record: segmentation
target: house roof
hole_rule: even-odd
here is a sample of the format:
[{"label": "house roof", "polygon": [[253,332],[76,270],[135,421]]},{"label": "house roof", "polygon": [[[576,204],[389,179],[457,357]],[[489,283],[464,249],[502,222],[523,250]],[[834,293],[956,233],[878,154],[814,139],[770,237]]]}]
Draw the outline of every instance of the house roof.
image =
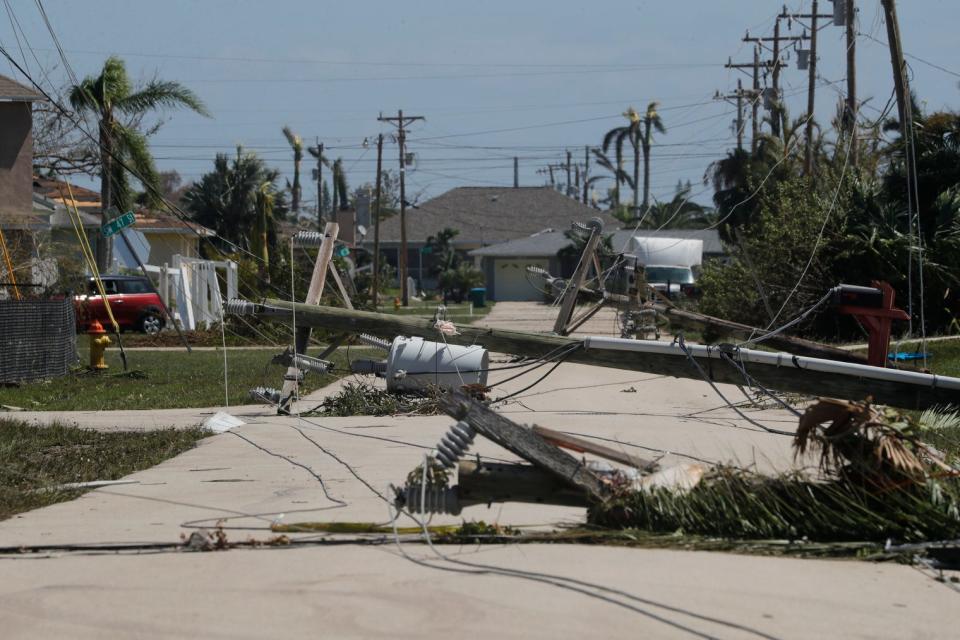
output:
[{"label": "house roof", "polygon": [[[534,234],[526,237],[469,251],[469,255],[483,257],[507,257],[511,258],[524,257],[530,258],[555,256],[561,249],[572,243],[561,232],[555,231]],[[623,229],[613,232],[612,245],[618,251],[626,247],[631,237],[660,237],[690,239],[699,239],[703,241],[703,251],[705,255],[719,255],[725,252],[719,233],[715,229],[701,230],[668,229],[660,230],[643,230]]]},{"label": "house roof", "polygon": [[[35,176],[33,182],[34,194],[60,205],[76,206],[81,212],[99,213],[101,209],[101,201],[99,192],[72,184],[68,187],[66,182]],[[203,236],[208,237],[216,235],[214,231],[197,223],[185,221],[174,215],[142,208],[135,211],[136,229],[146,233],[174,233],[182,235],[191,235],[196,232]],[[72,192],[73,199],[69,198]]]},{"label": "house roof", "polygon": [[[407,241],[422,244],[427,238],[448,227],[459,230],[454,244],[495,244],[549,229],[566,230],[573,221],[585,222],[593,217],[601,217],[607,229],[617,229],[621,224],[614,218],[564,195],[549,187],[458,187],[422,204],[417,209],[407,208]],[[399,216],[394,216],[381,223],[380,234],[381,242],[397,244],[400,240]]]},{"label": "house roof", "polygon": [[[92,210],[99,211],[101,207],[101,200],[98,192],[72,184],[68,186],[67,182],[44,177],[34,176],[33,183],[33,189],[34,193],[59,204],[74,206],[81,210]],[[72,192],[73,199],[69,198]]]},{"label": "house roof", "polygon": [[187,222],[173,215],[146,209],[135,210],[136,229],[147,234],[152,233],[175,233],[183,235],[192,235],[196,233],[205,237],[209,237],[217,235],[214,231],[195,222]]},{"label": "house roof", "polygon": [[0,75],[0,101],[32,102],[45,100],[44,96],[39,92],[34,89],[24,85],[4,75]]}]

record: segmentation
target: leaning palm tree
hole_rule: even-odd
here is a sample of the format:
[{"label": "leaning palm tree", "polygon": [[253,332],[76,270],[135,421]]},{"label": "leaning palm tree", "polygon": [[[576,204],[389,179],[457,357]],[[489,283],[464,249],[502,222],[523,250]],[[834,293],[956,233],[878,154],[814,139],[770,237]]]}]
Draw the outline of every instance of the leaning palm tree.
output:
[{"label": "leaning palm tree", "polygon": [[[323,216],[324,212],[324,194],[326,191],[322,184],[321,177],[318,173],[316,177],[318,182],[317,205],[317,215],[318,229],[322,231],[324,224]],[[321,164],[330,168],[331,164],[327,158],[323,153],[323,147],[318,141],[317,145],[307,147],[307,150],[312,157],[318,159],[318,171],[323,169]]]},{"label": "leaning palm tree", "polygon": [[[609,130],[604,136],[601,148],[603,156],[611,166],[611,170],[614,174],[615,180],[612,207],[615,211],[619,210],[621,202],[620,184],[628,181],[628,177],[623,168],[623,151],[624,143],[630,136],[630,126],[625,127],[621,126]],[[609,153],[612,146],[615,154],[615,164],[610,162],[606,157]],[[595,150],[595,155],[599,156],[599,152]]]},{"label": "leaning palm tree", "polygon": [[301,200],[301,191],[300,172],[304,146],[302,138],[293,132],[289,126],[283,126],[282,131],[294,153],[294,176],[292,185],[290,186],[291,196],[291,207],[294,213],[299,213]]},{"label": "leaning palm tree", "polygon": [[[641,125],[643,121],[637,111],[631,105],[623,115],[629,120],[629,125],[625,127],[627,136],[630,141],[633,148],[634,155],[633,168],[633,217],[636,218],[641,216],[639,208],[639,177],[641,138]],[[647,208],[646,198],[644,204],[644,212]]]},{"label": "leaning palm tree", "polygon": [[[608,204],[614,216],[628,221],[632,214],[625,215],[620,206],[620,183],[630,184],[630,178],[622,168],[622,144],[618,144],[618,158],[614,161],[600,148],[591,149],[597,165],[610,172],[611,176],[601,175],[593,176],[587,180],[586,187],[590,188],[601,180],[609,178],[614,182],[613,188],[609,190],[608,197],[602,200]],[[612,138],[611,143],[616,142]]]},{"label": "leaning palm tree", "polygon": [[333,164],[332,171],[333,171],[332,184],[333,197],[332,208],[335,216],[338,210],[349,208],[348,193],[348,186],[342,158],[337,158]]},{"label": "leaning palm tree", "polygon": [[[69,99],[73,109],[80,113],[93,115],[98,121],[102,215],[105,223],[112,207],[124,209],[133,205],[133,194],[130,188],[127,173],[129,169],[146,189],[148,204],[158,201],[157,174],[145,134],[137,126],[147,113],[163,108],[186,107],[202,115],[209,115],[205,106],[193,92],[176,82],[155,79],[136,89],[129,79],[123,60],[112,55],[105,62],[99,76],[88,76],[70,90]],[[104,269],[109,263],[108,246],[104,238],[98,235],[97,244],[98,268]]]},{"label": "leaning palm tree", "polygon": [[667,131],[658,112],[659,103],[655,101],[648,104],[646,112],[642,118],[643,130],[643,134],[640,140],[644,158],[643,202],[642,207],[645,212],[649,205],[650,175],[650,154],[652,139],[652,130],[654,129],[661,134]]},{"label": "leaning palm tree", "polygon": [[273,181],[263,181],[254,193],[254,208],[256,216],[254,235],[252,239],[254,254],[260,261],[258,265],[259,275],[266,283],[270,283],[269,264],[269,234],[271,226],[274,222],[274,206],[275,202]]}]

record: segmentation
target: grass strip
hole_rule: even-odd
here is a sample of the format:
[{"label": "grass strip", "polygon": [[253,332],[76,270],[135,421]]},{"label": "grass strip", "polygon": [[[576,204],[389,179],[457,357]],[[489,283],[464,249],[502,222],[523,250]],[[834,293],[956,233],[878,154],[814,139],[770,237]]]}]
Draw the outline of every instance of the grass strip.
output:
[{"label": "grass strip", "polygon": [[82,494],[86,490],[60,488],[63,484],[104,480],[117,480],[134,472],[154,466],[193,447],[197,441],[209,434],[199,429],[176,430],[172,429],[140,432],[101,432],[56,424],[45,427],[37,427],[18,420],[0,418],[0,521],[17,513],[72,499]]}]

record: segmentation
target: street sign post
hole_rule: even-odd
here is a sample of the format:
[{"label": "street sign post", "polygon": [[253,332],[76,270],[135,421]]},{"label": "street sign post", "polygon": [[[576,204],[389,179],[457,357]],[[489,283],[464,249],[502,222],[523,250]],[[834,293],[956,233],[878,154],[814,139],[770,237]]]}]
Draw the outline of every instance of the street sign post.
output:
[{"label": "street sign post", "polygon": [[102,225],[101,230],[104,237],[110,237],[123,229],[132,226],[135,222],[135,218],[132,211],[123,214]]}]

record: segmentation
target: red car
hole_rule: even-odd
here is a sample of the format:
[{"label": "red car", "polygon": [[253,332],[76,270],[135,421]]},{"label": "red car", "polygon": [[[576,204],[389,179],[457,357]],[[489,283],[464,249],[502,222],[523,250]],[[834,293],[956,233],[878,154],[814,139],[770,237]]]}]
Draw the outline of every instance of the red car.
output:
[{"label": "red car", "polygon": [[[122,330],[137,330],[155,336],[165,325],[162,301],[146,278],[135,276],[102,276],[101,278],[112,312]],[[103,299],[93,278],[89,278],[87,284],[87,294],[73,296],[78,328],[83,332],[95,318],[109,331],[111,326]]]}]

